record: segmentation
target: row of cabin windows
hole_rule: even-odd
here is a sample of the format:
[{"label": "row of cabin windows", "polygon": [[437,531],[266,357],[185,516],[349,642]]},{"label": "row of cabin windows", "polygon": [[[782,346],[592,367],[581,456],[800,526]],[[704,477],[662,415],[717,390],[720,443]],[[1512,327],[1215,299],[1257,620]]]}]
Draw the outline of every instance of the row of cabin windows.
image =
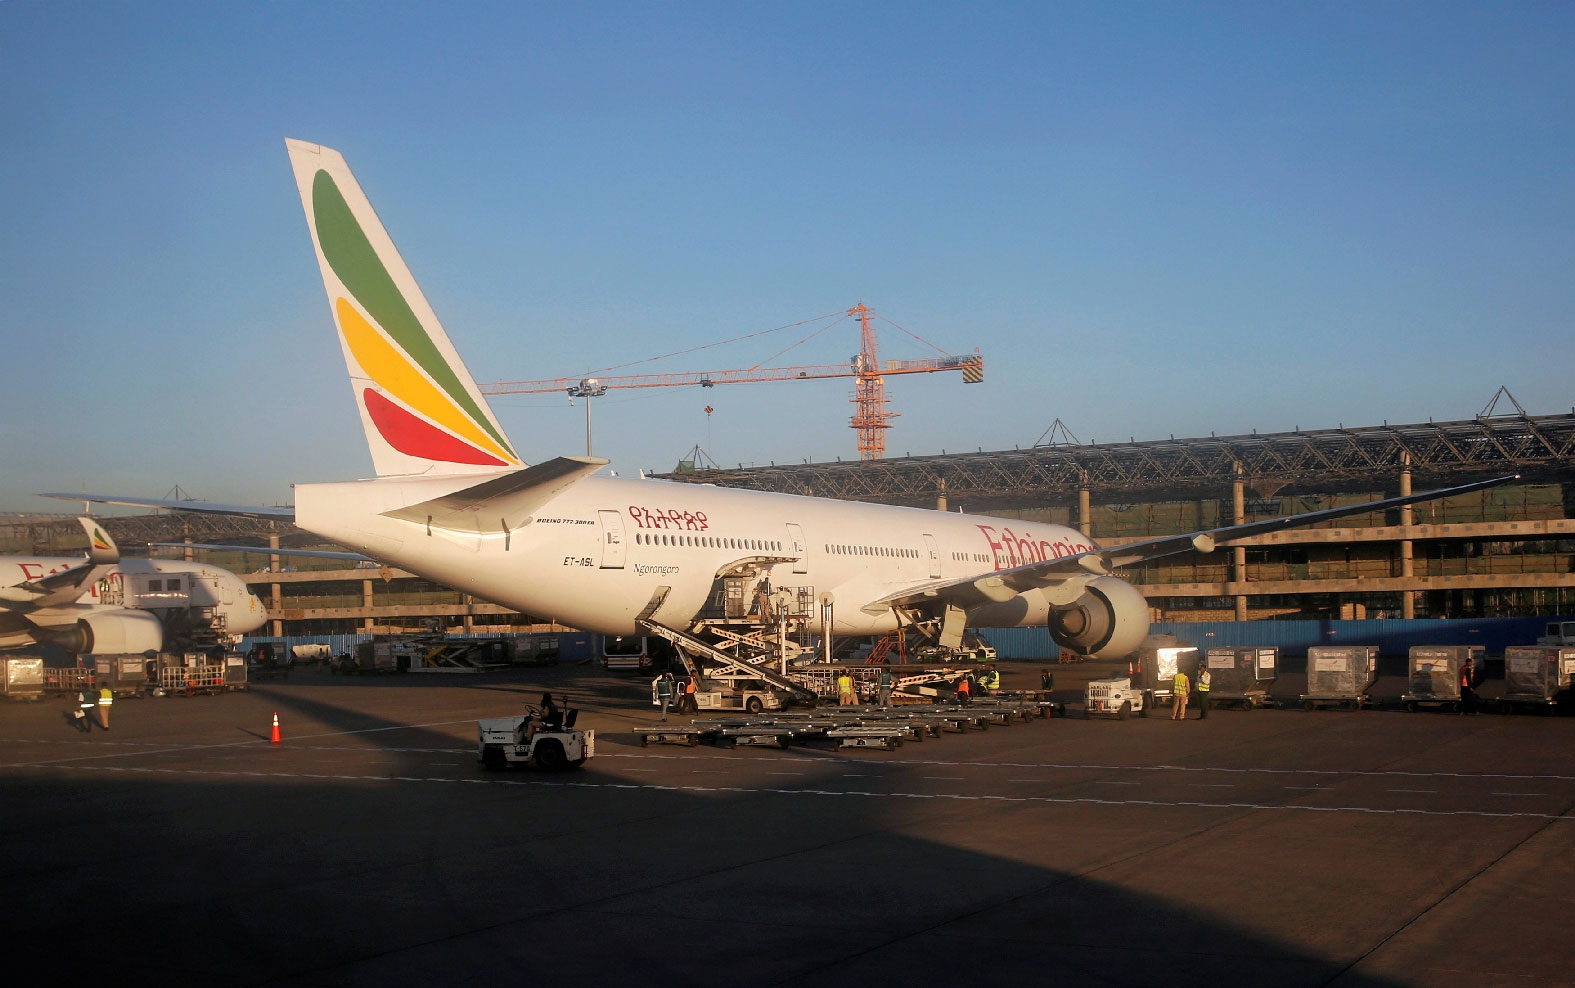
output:
[{"label": "row of cabin windows", "polygon": [[985,563],[990,562],[990,557],[984,554],[978,553],[966,553],[954,552],[950,554],[954,561],[976,563]]},{"label": "row of cabin windows", "polygon": [[826,544],[825,550],[828,554],[845,555],[879,556],[893,558],[919,558],[918,550],[908,548],[858,545]]},{"label": "row of cabin windows", "polygon": [[782,543],[772,540],[746,539],[714,536],[670,535],[651,533],[637,533],[637,544],[650,545],[733,549],[753,551],[781,551]]},{"label": "row of cabin windows", "polygon": [[164,580],[149,580],[147,586],[149,592],[179,592],[181,588],[181,582],[180,578],[170,578],[167,582],[167,587]]}]

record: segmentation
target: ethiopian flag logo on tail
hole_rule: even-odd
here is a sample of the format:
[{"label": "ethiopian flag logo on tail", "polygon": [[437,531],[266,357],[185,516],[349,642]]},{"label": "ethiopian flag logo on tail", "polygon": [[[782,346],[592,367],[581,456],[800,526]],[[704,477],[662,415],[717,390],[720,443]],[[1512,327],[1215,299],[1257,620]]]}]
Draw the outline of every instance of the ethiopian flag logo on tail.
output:
[{"label": "ethiopian flag logo on tail", "polygon": [[434,468],[455,472],[523,465],[509,444],[342,158],[327,148],[291,141],[289,147],[336,321],[379,475],[422,472]]},{"label": "ethiopian flag logo on tail", "polygon": [[90,532],[90,540],[92,549],[100,551],[113,551],[114,547],[102,530],[95,525]]}]

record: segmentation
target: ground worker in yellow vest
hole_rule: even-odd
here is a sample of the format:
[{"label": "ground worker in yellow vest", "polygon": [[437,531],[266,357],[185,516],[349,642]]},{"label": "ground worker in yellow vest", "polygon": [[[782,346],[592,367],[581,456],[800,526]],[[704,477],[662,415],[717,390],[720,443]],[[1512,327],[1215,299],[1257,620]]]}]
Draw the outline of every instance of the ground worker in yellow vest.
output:
[{"label": "ground worker in yellow vest", "polygon": [[106,732],[109,728],[109,720],[110,708],[114,701],[113,692],[109,687],[105,686],[99,690],[97,702],[98,714],[100,725]]},{"label": "ground worker in yellow vest", "polygon": [[1209,708],[1211,681],[1211,674],[1206,666],[1202,666],[1199,671],[1197,681],[1197,704],[1199,712],[1199,719],[1206,719]]},{"label": "ground worker in yellow vest", "polygon": [[839,698],[839,706],[856,705],[857,701],[852,679],[849,673],[844,670],[836,679]]},{"label": "ground worker in yellow vest", "polygon": [[1189,680],[1186,674],[1178,668],[1173,679],[1173,707],[1172,720],[1178,720],[1184,719],[1189,695]]},{"label": "ground worker in yellow vest", "polygon": [[1000,689],[1000,674],[995,666],[991,665],[985,674],[982,683],[987,693],[993,694]]}]

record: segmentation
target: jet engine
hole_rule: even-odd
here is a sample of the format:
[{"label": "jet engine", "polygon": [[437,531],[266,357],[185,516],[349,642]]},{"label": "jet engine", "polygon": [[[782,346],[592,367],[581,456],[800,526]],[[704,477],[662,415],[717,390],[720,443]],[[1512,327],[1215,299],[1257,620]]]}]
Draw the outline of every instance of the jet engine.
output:
[{"label": "jet engine", "polygon": [[91,614],[78,620],[73,628],[51,634],[49,639],[73,653],[122,654],[140,654],[148,650],[159,651],[163,643],[163,626],[156,616],[146,611],[134,609],[126,609]]},{"label": "jet engine", "polygon": [[1088,583],[1082,596],[1069,607],[1051,609],[1048,621],[1050,635],[1057,645],[1083,655],[1105,658],[1121,658],[1134,651],[1147,635],[1150,625],[1148,604],[1143,594],[1130,583],[1113,576],[1101,576]]}]

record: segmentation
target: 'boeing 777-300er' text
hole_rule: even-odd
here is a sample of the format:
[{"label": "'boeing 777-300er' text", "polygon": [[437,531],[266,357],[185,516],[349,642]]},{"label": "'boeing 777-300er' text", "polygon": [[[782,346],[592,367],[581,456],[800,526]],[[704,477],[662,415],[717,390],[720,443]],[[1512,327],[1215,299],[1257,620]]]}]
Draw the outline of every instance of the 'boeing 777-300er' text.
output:
[{"label": "'boeing 777-300er' text", "polygon": [[[1149,609],[1141,591],[1114,573],[1122,566],[1188,550],[1208,551],[1246,536],[1468,492],[1512,479],[1503,477],[1425,493],[1102,549],[1075,528],[956,513],[601,475],[606,460],[564,456],[527,466],[500,426],[340,153],[292,139],[286,143],[376,473],[372,480],[296,485],[293,509],[247,509],[246,513],[290,517],[304,530],[499,605],[602,634],[640,634],[657,627],[687,634],[725,581],[806,590],[820,604],[803,617],[814,634],[873,635],[912,625],[943,646],[957,646],[965,628],[1046,625],[1058,645],[1086,655],[1122,656],[1137,648],[1149,629]],[[202,503],[88,496],[103,501],[204,511]]]}]

